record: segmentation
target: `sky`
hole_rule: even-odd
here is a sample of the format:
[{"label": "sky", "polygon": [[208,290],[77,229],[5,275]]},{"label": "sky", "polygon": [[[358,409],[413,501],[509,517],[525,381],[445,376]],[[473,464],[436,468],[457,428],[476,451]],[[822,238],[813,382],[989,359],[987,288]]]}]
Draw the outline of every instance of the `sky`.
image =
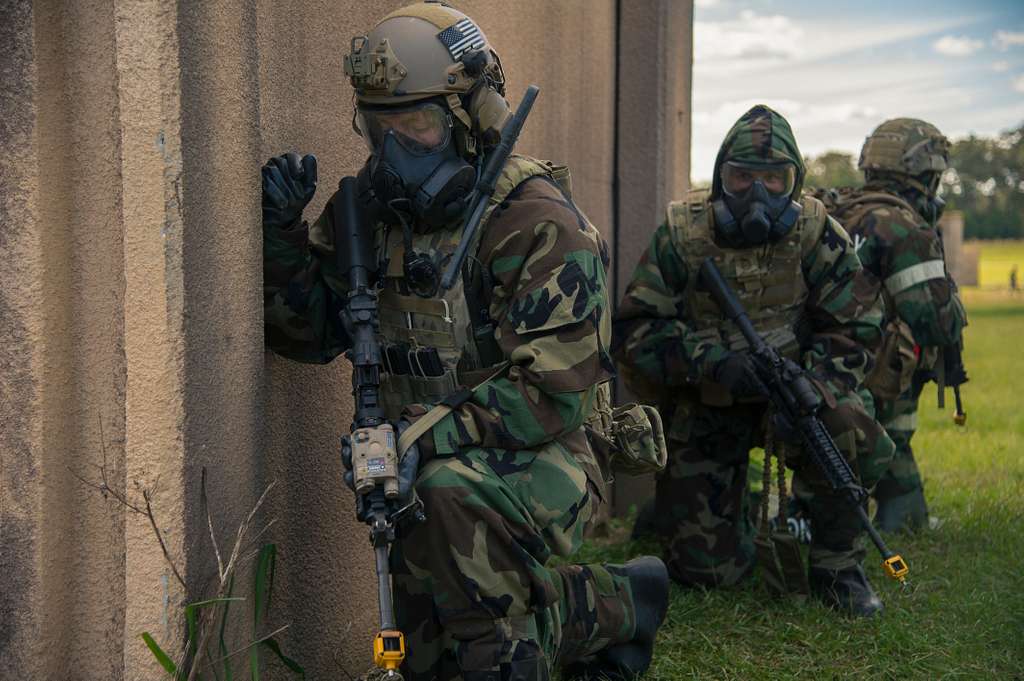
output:
[{"label": "sky", "polygon": [[709,181],[719,145],[736,118],[756,103],[768,104],[789,120],[803,154],[812,156],[834,149],[858,155],[864,139],[883,119],[914,116],[931,122],[952,139],[973,134],[992,135],[1024,123],[1024,0],[963,0],[826,2],[807,0],[695,0],[694,41],[692,176],[697,181]]}]

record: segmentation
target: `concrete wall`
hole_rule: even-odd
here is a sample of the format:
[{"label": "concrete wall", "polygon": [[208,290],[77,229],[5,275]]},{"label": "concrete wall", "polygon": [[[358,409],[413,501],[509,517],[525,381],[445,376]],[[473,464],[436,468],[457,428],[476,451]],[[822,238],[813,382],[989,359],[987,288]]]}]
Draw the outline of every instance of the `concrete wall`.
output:
[{"label": "concrete wall", "polygon": [[[292,624],[281,640],[316,679],[361,672],[369,662],[369,636],[377,616],[366,529],[353,521],[351,496],[342,487],[335,443],[351,417],[347,362],[307,368],[263,351],[260,284],[259,167],[267,157],[291,149],[318,154],[322,182],[310,211],[319,212],[340,176],[357,171],[365,153],[351,129],[351,93],[340,66],[349,38],[400,2],[224,0],[213,2],[150,0],[0,0],[0,282],[0,643],[2,676],[27,679],[154,679],[160,676],[138,634],[148,630],[172,652],[182,644],[181,604],[197,597],[215,568],[199,497],[205,469],[215,530],[223,547],[267,483],[278,482],[260,521],[276,521],[265,537],[279,548],[274,622]],[[521,142],[521,151],[567,162],[573,169],[577,199],[611,241],[625,249],[646,239],[665,201],[687,182],[691,2],[525,1],[512,5],[475,0],[456,4],[475,18],[501,52],[514,104],[529,82],[542,90]],[[144,520],[79,482],[99,479],[104,464],[112,487],[123,490],[152,489],[157,518],[191,590],[179,588]],[[619,256],[631,270],[635,248]]]}]

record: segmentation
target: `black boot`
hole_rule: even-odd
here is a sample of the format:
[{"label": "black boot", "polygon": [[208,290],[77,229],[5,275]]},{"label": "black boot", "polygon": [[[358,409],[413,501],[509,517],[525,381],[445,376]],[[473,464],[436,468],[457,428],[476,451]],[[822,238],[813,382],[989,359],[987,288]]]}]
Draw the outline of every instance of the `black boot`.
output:
[{"label": "black boot", "polygon": [[873,522],[877,529],[884,532],[894,532],[905,531],[913,533],[929,527],[929,517],[927,505],[923,493],[923,489],[919,488],[908,493],[882,498],[876,495],[877,507]]},{"label": "black boot", "polygon": [[883,605],[868,581],[860,565],[837,571],[814,567],[809,568],[808,579],[811,592],[827,605],[836,610],[856,617],[870,617],[883,612]]},{"label": "black boot", "polygon": [[591,659],[575,663],[563,669],[563,680],[578,679],[582,681],[633,681],[645,673],[651,663],[656,633],[664,619],[668,608],[669,581],[666,567],[660,559],[652,556],[644,556],[630,561],[623,567],[629,579],[636,612],[636,632],[630,641],[614,645],[599,652]]}]

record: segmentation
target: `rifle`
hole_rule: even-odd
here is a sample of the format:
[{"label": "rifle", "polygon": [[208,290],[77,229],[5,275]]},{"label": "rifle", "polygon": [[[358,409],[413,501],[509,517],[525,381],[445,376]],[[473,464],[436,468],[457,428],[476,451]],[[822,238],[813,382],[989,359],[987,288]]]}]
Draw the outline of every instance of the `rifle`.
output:
[{"label": "rifle", "polygon": [[441,286],[444,290],[450,290],[454,284],[484,214],[488,200],[495,192],[495,184],[518,138],[539,91],[537,86],[529,85],[515,113],[502,129],[499,143],[487,160],[483,171],[468,202],[471,212],[464,228],[460,242],[442,279]]},{"label": "rifle", "polygon": [[405,657],[405,640],[395,624],[388,559],[389,547],[395,538],[395,522],[408,508],[399,508],[397,437],[394,428],[387,420],[380,401],[381,349],[378,338],[379,318],[377,294],[371,284],[371,276],[376,275],[377,263],[372,249],[373,235],[366,228],[357,198],[356,178],[343,177],[332,205],[337,263],[340,274],[348,276],[349,290],[342,321],[351,338],[351,347],[346,354],[353,366],[352,384],[355,408],[351,432],[352,468],[356,492],[357,516],[370,526],[370,540],[375,552],[381,627],[374,639],[374,663],[393,681],[402,681],[398,669]]},{"label": "rifle", "polygon": [[965,426],[967,415],[963,409],[960,388],[968,379],[962,357],[962,342],[941,348],[940,354],[935,373],[935,377],[937,385],[937,407],[942,410],[945,406],[945,389],[948,385],[953,388],[955,403],[955,409],[953,417],[954,423],[959,426]]},{"label": "rifle", "polygon": [[841,492],[856,511],[861,523],[883,558],[883,568],[887,575],[904,585],[909,568],[903,558],[889,549],[867,516],[864,506],[868,493],[859,483],[851,468],[818,415],[822,400],[802,369],[792,361],[784,360],[775,349],[764,341],[754,328],[749,317],[710,256],[703,261],[699,274],[701,283],[712,295],[723,314],[735,323],[748,343],[756,378],[762,383],[775,410],[775,416],[785,428],[798,434],[804,449],[822,472],[834,491]]}]

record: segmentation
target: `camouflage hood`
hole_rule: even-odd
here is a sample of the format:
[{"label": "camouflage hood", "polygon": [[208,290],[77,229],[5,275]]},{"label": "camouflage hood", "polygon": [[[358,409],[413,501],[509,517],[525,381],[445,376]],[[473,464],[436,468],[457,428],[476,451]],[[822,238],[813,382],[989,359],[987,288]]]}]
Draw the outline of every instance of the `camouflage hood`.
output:
[{"label": "camouflage hood", "polygon": [[806,171],[804,163],[791,128],[785,118],[767,106],[756,105],[740,117],[727,134],[721,146],[715,161],[712,190],[712,198],[720,197],[722,190],[720,172],[722,164],[729,160],[747,163],[757,163],[766,164],[788,162],[794,163],[797,169],[796,181],[791,199],[799,200]]}]

